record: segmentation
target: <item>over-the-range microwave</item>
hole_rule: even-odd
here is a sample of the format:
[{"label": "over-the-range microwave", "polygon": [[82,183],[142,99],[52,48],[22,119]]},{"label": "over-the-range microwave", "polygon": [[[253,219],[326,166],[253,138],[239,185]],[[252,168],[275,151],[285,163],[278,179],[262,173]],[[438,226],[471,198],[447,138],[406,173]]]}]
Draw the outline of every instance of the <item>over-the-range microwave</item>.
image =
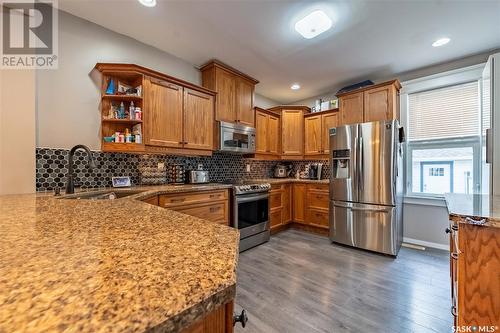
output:
[{"label": "over-the-range microwave", "polygon": [[221,120],[219,128],[219,150],[222,151],[234,153],[249,154],[255,153],[255,128],[239,124],[223,122]]}]

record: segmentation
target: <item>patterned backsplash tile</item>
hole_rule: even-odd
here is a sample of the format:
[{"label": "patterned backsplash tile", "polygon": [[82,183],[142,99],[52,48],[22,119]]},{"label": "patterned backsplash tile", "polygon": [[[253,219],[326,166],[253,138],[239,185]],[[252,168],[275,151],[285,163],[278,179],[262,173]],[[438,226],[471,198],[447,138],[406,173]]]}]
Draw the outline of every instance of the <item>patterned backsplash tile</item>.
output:
[{"label": "patterned backsplash tile", "polygon": [[[113,153],[92,152],[97,168],[93,170],[88,169],[85,154],[81,151],[77,151],[74,156],[75,170],[75,185],[85,188],[111,187],[111,177],[116,176],[130,176],[133,184],[138,185],[145,183],[152,178],[158,183],[163,183],[167,182],[166,171],[169,164],[182,164],[186,170],[195,170],[201,164],[204,170],[208,170],[212,182],[219,182],[231,180],[265,178],[272,177],[274,167],[279,161],[259,161],[246,158],[240,155],[216,152],[210,157],[188,157],[168,155]],[[64,188],[68,169],[68,159],[69,149],[36,148],[36,191],[45,191],[52,190],[57,187]],[[312,162],[324,162],[322,177],[329,178],[329,166],[327,160],[290,161],[295,171],[305,169],[305,165]],[[157,170],[160,162],[165,164],[165,170]],[[246,172],[246,164],[250,164],[250,172]]]}]

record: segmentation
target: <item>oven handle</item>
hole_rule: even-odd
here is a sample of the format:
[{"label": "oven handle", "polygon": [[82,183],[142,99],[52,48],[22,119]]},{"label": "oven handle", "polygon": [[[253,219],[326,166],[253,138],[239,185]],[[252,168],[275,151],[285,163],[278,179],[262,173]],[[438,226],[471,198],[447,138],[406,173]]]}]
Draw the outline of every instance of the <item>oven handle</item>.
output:
[{"label": "oven handle", "polygon": [[241,195],[237,195],[236,198],[236,203],[242,203],[260,200],[263,199],[267,199],[269,198],[269,194],[267,193],[263,193],[265,194],[257,194]]}]

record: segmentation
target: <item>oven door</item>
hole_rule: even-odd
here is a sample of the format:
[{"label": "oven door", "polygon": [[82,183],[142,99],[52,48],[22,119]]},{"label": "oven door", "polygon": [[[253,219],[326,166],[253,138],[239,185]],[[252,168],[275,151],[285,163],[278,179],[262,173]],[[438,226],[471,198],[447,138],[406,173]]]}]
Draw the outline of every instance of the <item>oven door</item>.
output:
[{"label": "oven door", "polygon": [[225,151],[237,153],[255,153],[255,128],[234,124],[222,122],[220,124],[220,150]]},{"label": "oven door", "polygon": [[234,227],[240,230],[240,238],[244,238],[264,231],[269,230],[269,193],[259,193],[257,194],[248,194],[235,196],[234,223]]}]

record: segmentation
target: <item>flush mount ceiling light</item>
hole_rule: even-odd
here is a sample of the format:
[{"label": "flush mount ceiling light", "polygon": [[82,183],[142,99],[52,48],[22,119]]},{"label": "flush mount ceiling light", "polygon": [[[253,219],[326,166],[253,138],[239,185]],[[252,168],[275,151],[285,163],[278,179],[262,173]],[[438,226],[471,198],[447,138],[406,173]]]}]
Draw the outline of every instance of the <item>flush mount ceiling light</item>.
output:
[{"label": "flush mount ceiling light", "polygon": [[320,10],[316,10],[306,16],[300,20],[295,24],[295,30],[302,35],[305,39],[311,39],[328,30],[332,27],[332,21],[324,12]]},{"label": "flush mount ceiling light", "polygon": [[138,0],[141,4],[147,7],[152,7],[156,6],[156,0]]},{"label": "flush mount ceiling light", "polygon": [[298,90],[300,89],[300,85],[297,83],[293,84],[292,84],[290,88],[290,89],[294,90]]},{"label": "flush mount ceiling light", "polygon": [[448,44],[450,42],[450,38],[444,37],[445,38],[441,38],[432,43],[433,48],[434,47],[438,47]]}]

